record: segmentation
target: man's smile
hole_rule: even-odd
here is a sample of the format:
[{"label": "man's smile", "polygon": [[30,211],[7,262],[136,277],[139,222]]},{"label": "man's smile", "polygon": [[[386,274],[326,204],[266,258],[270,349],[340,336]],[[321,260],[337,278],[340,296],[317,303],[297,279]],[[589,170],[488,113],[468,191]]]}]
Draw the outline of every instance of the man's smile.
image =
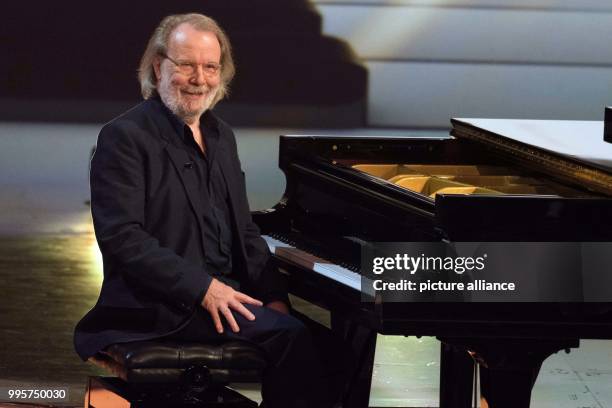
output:
[{"label": "man's smile", "polygon": [[192,98],[198,98],[206,95],[206,91],[202,90],[181,90],[181,93],[186,96]]}]

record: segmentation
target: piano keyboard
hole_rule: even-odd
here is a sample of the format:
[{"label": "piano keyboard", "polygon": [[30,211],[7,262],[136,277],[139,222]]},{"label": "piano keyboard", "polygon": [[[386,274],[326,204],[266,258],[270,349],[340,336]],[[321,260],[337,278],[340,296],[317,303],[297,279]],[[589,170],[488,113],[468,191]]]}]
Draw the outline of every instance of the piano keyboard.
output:
[{"label": "piano keyboard", "polygon": [[262,235],[272,253],[281,259],[285,259],[311,270],[319,274],[358,291],[361,291],[361,275],[342,266],[330,262],[316,256],[308,253],[291,245],[273,237],[266,235]]}]

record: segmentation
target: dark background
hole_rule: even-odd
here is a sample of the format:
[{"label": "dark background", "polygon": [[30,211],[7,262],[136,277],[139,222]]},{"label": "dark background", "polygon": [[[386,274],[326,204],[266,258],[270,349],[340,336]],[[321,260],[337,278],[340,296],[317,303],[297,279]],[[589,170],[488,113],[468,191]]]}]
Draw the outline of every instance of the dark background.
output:
[{"label": "dark background", "polygon": [[321,34],[321,17],[307,0],[186,0],[170,2],[118,1],[88,2],[65,0],[49,2],[9,2],[3,6],[4,23],[0,27],[0,47],[4,53],[0,67],[0,120],[96,122],[106,121],[141,99],[139,85],[136,78],[139,61],[151,33],[164,16],[176,13],[197,12],[212,16],[226,30],[233,44],[237,73],[231,88],[231,97],[217,108],[223,116],[230,116],[233,125],[265,125],[335,127],[360,126],[365,123],[367,73],[346,42]]}]

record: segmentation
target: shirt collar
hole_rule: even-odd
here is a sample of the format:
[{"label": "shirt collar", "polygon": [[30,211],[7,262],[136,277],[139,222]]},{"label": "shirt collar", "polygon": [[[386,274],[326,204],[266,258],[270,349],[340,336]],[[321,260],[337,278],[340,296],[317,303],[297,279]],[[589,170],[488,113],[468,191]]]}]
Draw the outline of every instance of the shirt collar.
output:
[{"label": "shirt collar", "polygon": [[[165,113],[177,135],[185,142],[185,128],[188,127],[183,120],[174,114],[163,102],[157,93],[154,97],[160,104],[164,113]],[[209,108],[200,117],[200,130],[211,129],[218,133],[219,122],[214,113]]]}]

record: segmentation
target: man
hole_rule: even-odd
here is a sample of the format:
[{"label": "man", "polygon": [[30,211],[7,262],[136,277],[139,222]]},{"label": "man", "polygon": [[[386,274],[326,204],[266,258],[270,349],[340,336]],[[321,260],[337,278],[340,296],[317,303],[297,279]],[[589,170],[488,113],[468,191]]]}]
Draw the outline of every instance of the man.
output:
[{"label": "man", "polygon": [[241,339],[257,343],[266,351],[270,361],[264,380],[262,394],[267,407],[314,406],[314,378],[321,377],[309,333],[299,321],[290,315],[284,281],[271,262],[267,246],[251,219],[234,136],[229,127],[209,110],[227,93],[227,87],[234,74],[230,44],[226,35],[212,19],[197,13],[165,17],[153,34],[141,60],[139,75],[144,102],[105,125],[100,134],[91,164],[91,206],[96,236],[104,260],[104,280],[98,302],[76,327],[75,348],[82,359],[86,360],[113,343],[166,337],[194,341],[212,341],[222,339]]}]

